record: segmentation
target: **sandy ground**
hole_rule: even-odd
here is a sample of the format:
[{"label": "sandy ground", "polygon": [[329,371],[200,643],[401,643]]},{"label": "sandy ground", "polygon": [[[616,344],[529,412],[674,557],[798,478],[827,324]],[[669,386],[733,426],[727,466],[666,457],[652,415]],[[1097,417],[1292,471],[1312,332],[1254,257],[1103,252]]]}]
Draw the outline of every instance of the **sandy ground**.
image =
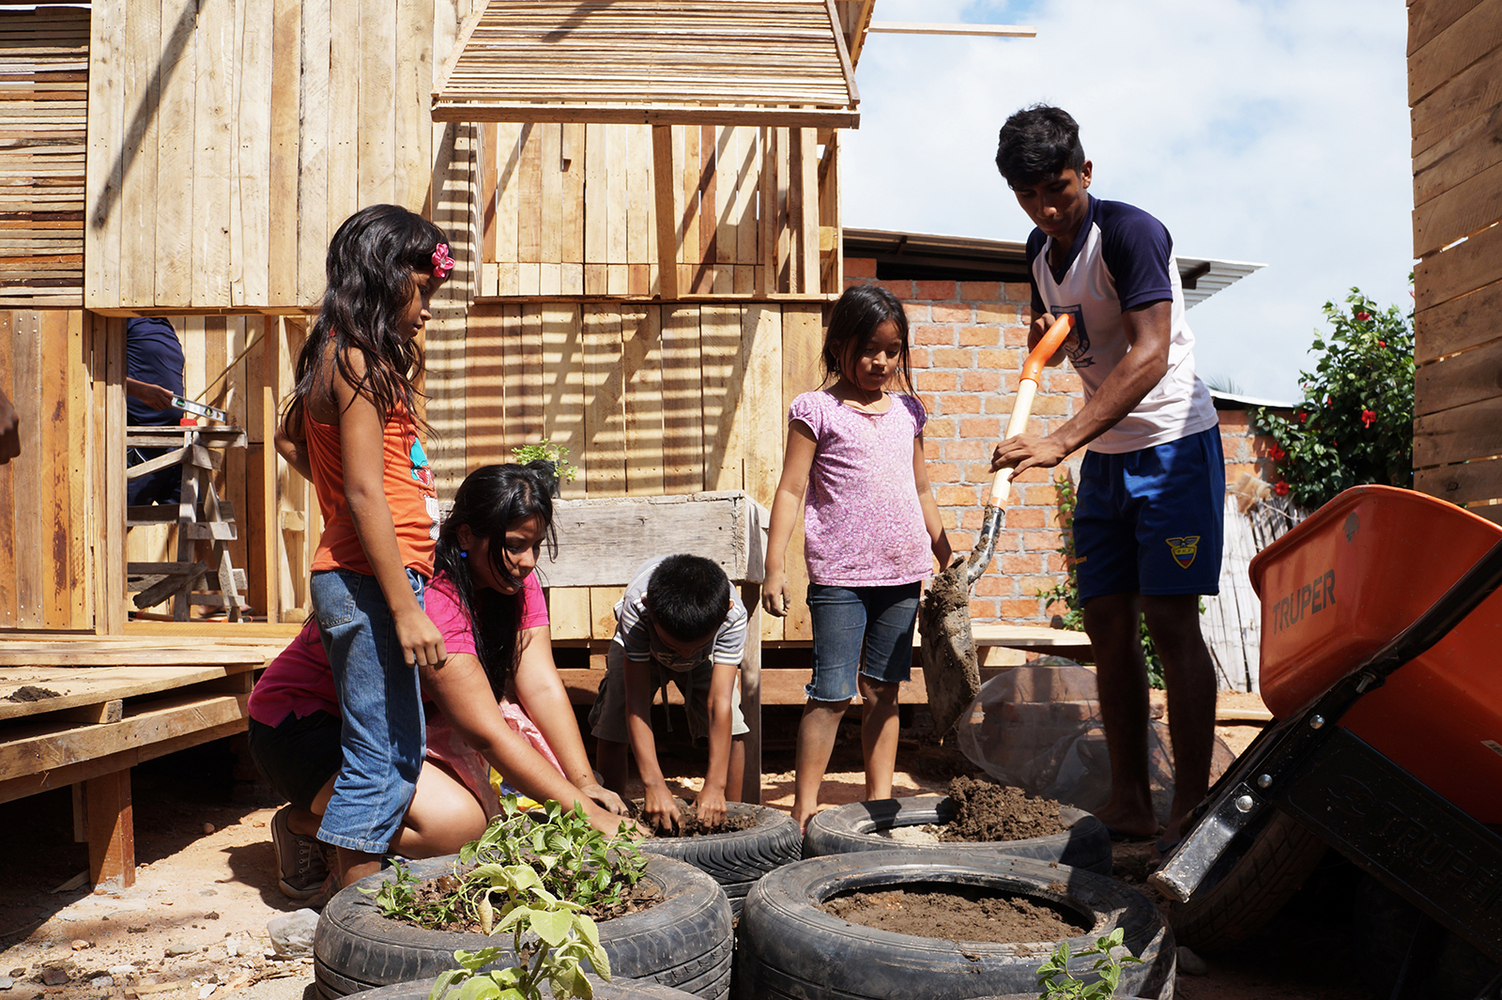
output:
[{"label": "sandy ground", "polygon": [[[133,782],[137,863],[136,883],[128,888],[65,888],[88,867],[86,846],[74,843],[71,798],[67,788],[0,806],[0,978],[0,1000],[96,998],[317,1000],[310,959],[276,957],[269,944],[267,921],[298,908],[278,891],[268,825],[277,805],[265,785],[237,775],[230,741],[223,741],[137,767]],[[1291,1000],[1365,1000],[1372,995],[1353,983],[1339,888],[1311,886],[1260,936],[1230,954],[1207,956],[1208,974],[1179,977],[1177,996],[1186,1000],[1244,1000],[1277,996]],[[956,751],[922,741],[922,715],[901,747],[896,795],[941,793],[951,777],[974,770]],[[768,708],[765,721],[764,802],[788,810],[792,801],[792,755],[797,709]],[[843,730],[825,789],[828,804],[863,799],[858,724],[851,719]],[[700,761],[687,751],[664,757],[664,769],[691,798]],[[1130,881],[1141,879],[1152,854],[1151,844],[1119,846],[1116,863]],[[1237,753],[1257,734],[1257,725],[1226,725],[1217,731]],[[1255,696],[1228,696],[1223,703],[1260,706]]]}]

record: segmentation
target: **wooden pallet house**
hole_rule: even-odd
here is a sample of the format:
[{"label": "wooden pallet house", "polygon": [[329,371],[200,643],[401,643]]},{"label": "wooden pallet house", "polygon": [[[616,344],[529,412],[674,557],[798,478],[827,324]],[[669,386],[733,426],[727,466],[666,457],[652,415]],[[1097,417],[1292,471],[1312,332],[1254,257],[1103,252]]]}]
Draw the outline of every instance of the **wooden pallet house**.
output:
[{"label": "wooden pallet house", "polygon": [[[0,756],[0,798],[73,782],[89,828],[94,877],[131,878],[128,767],[145,756],[242,730],[251,669],[280,646],[307,615],[306,566],[321,525],[309,490],[269,446],[296,354],[324,289],[324,254],[335,227],[360,206],[389,201],[429,214],[448,231],[459,263],[427,331],[429,450],[445,490],[481,463],[509,460],[511,447],[547,438],[566,447],[582,475],[564,494],[579,499],[739,490],[768,505],[775,485],[786,402],[814,384],[823,310],[841,288],[837,130],[858,122],[852,64],[872,2],[475,2],[471,0],[98,0],[89,7],[0,8],[0,381],[22,415],[22,456],[0,469],[0,629],[11,642],[0,666],[0,699],[26,686],[55,693],[0,712],[0,747],[49,746],[48,754]],[[187,394],[228,409],[247,437],[213,473],[236,527],[228,546],[255,623],[133,621],[126,571],[150,531],[129,528],[125,504],[124,327],[130,316],[169,316],[185,343]],[[214,704],[213,721],[154,741],[124,723],[160,708],[167,685],[90,671],[89,684],[57,690],[72,668],[148,669],[153,649],[170,649],[188,698]],[[606,639],[619,588],[552,589],[554,636],[584,646]],[[762,623],[766,640],[806,639],[806,620]]]}]

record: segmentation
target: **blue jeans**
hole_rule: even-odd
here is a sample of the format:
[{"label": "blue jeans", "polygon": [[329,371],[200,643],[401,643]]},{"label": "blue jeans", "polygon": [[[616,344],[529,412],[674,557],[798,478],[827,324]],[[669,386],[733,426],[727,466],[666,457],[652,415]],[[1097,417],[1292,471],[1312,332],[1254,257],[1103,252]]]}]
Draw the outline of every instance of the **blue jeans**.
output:
[{"label": "blue jeans", "polygon": [[808,594],[813,640],[813,678],[804,690],[809,699],[826,702],[848,701],[857,694],[857,673],[881,683],[895,683],[910,680],[912,641],[921,587],[920,581],[902,585],[848,588],[809,583]]},{"label": "blue jeans", "polygon": [[[334,674],[342,716],[341,744],[342,760],[332,798],[323,817],[317,839],[336,846],[371,854],[384,854],[401,827],[412,798],[425,752],[425,727],[417,669],[407,665],[397,639],[390,608],[375,577],[338,568],[312,573],[310,592],[323,644]],[[421,604],[425,580],[415,570],[407,569],[408,579]]]}]

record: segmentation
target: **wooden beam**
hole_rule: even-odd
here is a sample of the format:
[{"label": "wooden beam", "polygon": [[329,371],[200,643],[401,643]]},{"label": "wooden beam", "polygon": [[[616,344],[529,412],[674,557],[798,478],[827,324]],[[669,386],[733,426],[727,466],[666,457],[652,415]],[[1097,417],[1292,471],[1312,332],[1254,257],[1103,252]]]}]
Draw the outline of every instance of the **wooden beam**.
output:
[{"label": "wooden beam", "polygon": [[97,885],[106,881],[117,882],[121,888],[128,888],[135,883],[135,865],[132,806],[129,769],[124,769],[85,780],[86,825],[89,848],[89,870],[91,883]]},{"label": "wooden beam", "polygon": [[1037,34],[1037,28],[1030,26],[1012,25],[946,23],[894,22],[872,21],[867,29],[868,33],[1001,37],[1034,38]]},{"label": "wooden beam", "polygon": [[654,198],[659,274],[659,297],[665,302],[677,299],[679,294],[677,263],[679,255],[679,221],[677,213],[676,174],[673,156],[673,138],[671,126],[653,125],[652,132]]},{"label": "wooden beam", "polygon": [[433,106],[432,117],[435,122],[518,122],[545,123],[568,122],[592,124],[642,124],[656,126],[689,125],[768,125],[784,127],[859,128],[860,112],[853,110],[787,107],[764,109],[753,106],[725,106],[671,105],[657,106],[602,104],[484,104],[477,102],[444,101]]}]

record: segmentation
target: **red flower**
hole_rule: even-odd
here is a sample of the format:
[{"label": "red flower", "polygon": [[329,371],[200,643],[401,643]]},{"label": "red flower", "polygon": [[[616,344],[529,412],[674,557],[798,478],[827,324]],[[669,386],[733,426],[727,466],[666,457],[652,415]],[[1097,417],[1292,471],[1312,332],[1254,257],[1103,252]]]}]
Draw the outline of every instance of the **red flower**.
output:
[{"label": "red flower", "polygon": [[1368,429],[1377,418],[1377,413],[1368,409],[1363,409],[1360,420]]},{"label": "red flower", "polygon": [[1356,320],[1364,322],[1370,320],[1371,317],[1369,313],[1365,312],[1359,312],[1355,314]]},{"label": "red flower", "polygon": [[1385,341],[1379,340],[1376,343],[1378,347],[1383,348],[1387,346]]},{"label": "red flower", "polygon": [[1280,480],[1273,487],[1274,492],[1279,496],[1283,496],[1289,493],[1290,488],[1286,481]]},{"label": "red flower", "polygon": [[1304,423],[1307,418],[1307,413],[1303,411],[1299,411],[1296,415],[1299,422]]},{"label": "red flower", "polygon": [[1286,451],[1274,443],[1269,450],[1268,455],[1274,462],[1280,461],[1286,457]]}]

